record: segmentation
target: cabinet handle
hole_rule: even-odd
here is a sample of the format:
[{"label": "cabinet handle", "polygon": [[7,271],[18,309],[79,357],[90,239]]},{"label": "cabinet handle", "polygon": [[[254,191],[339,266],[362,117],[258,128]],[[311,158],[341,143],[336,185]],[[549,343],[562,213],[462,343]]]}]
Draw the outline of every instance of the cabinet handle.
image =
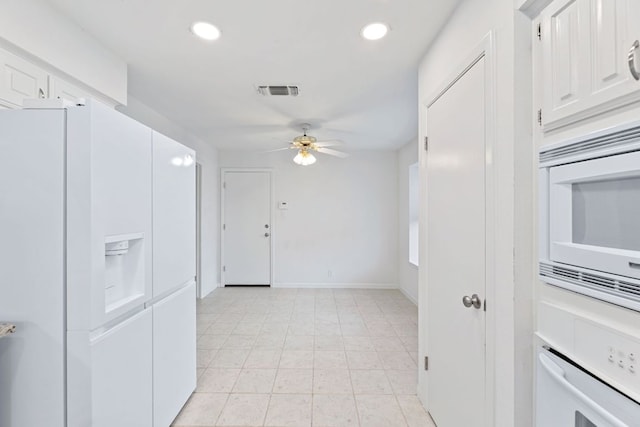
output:
[{"label": "cabinet handle", "polygon": [[44,99],[45,98],[45,94],[42,88],[39,88],[38,91],[39,97],[40,99]]},{"label": "cabinet handle", "polygon": [[635,55],[636,51],[640,46],[640,42],[637,40],[635,40],[630,49],[628,55],[628,61],[629,69],[631,74],[634,78],[636,80],[640,80],[640,75],[636,69],[635,64]]}]

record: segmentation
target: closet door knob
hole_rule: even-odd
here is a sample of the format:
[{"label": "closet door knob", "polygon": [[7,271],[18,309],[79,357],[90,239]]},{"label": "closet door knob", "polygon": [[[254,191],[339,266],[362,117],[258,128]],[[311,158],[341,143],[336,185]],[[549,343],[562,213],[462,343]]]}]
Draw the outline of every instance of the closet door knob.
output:
[{"label": "closet door knob", "polygon": [[481,300],[477,294],[474,294],[470,297],[465,295],[462,299],[463,305],[468,308],[472,307],[472,306],[477,309],[481,308],[482,304]]}]

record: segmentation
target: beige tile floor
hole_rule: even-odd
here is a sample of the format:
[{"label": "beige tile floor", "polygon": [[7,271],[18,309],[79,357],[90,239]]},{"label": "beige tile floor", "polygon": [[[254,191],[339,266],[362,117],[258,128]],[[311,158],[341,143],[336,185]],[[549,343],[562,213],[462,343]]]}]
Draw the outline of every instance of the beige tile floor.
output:
[{"label": "beige tile floor", "polygon": [[181,427],[216,426],[328,427],[332,426],[393,427],[431,427],[435,426],[416,397],[417,377],[417,307],[396,290],[220,288],[197,304],[198,387],[172,425]]}]

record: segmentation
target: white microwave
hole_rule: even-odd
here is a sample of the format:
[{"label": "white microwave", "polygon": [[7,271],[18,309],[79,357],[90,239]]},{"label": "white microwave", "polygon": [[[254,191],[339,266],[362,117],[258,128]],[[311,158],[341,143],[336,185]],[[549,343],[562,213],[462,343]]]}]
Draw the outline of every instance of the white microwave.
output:
[{"label": "white microwave", "polygon": [[633,123],[592,133],[581,137],[544,147],[539,151],[539,276],[544,282],[599,299],[640,311],[640,123]]}]

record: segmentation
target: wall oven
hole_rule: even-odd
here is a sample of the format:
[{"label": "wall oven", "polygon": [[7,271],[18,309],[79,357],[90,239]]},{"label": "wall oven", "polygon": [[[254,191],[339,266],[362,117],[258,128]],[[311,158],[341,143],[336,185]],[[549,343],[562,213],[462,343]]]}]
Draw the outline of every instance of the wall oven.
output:
[{"label": "wall oven", "polygon": [[536,426],[541,427],[559,426],[568,427],[630,427],[640,425],[640,404],[617,390],[609,386],[562,354],[548,347],[539,349],[537,356],[536,395]]},{"label": "wall oven", "polygon": [[600,131],[578,138],[542,148],[539,153],[540,260],[539,273],[542,281],[635,310],[640,311],[640,122]]}]

